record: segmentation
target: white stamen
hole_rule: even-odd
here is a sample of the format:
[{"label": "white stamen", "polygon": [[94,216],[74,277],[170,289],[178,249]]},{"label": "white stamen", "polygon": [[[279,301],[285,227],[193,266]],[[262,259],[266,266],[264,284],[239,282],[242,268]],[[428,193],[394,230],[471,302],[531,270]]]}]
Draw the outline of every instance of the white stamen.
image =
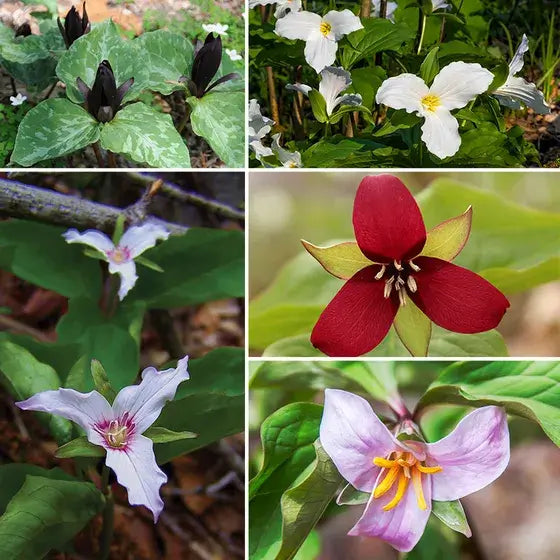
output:
[{"label": "white stamen", "polygon": [[409,289],[412,293],[415,293],[417,290],[417,284],[413,276],[409,276],[407,279],[407,285]]},{"label": "white stamen", "polygon": [[380,280],[383,276],[386,270],[386,266],[384,265],[382,265],[380,271],[375,275],[375,279],[378,280]]},{"label": "white stamen", "polygon": [[399,302],[400,306],[405,306],[406,304],[406,294],[405,290],[400,290],[399,292],[398,290]]},{"label": "white stamen", "polygon": [[413,270],[417,272],[421,270],[419,266],[418,266],[411,260],[410,262],[409,260],[409,265]]},{"label": "white stamen", "polygon": [[396,260],[394,260],[394,264],[395,268],[399,271],[402,271],[403,269],[403,268],[400,262]]},{"label": "white stamen", "polygon": [[390,295],[392,290],[394,278],[394,276],[393,276],[388,280],[386,281],[384,291],[384,297],[385,299],[389,298]]},{"label": "white stamen", "polygon": [[405,283],[405,281],[399,276],[397,279],[397,284],[404,285]]}]

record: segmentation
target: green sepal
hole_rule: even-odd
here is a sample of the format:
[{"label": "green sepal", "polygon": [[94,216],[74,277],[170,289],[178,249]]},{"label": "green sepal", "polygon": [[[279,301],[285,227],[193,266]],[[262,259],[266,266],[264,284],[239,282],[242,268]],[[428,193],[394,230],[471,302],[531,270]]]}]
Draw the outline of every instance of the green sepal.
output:
[{"label": "green sepal", "polygon": [[140,256],[139,256],[134,259],[136,263],[140,264],[149,268],[155,271],[163,273],[164,269],[154,262],[144,257]]},{"label": "green sepal", "polygon": [[197,438],[199,435],[188,431],[176,432],[163,427],[152,426],[143,433],[144,436],[149,438],[155,443],[168,443],[185,439],[190,439]]},{"label": "green sepal", "polygon": [[124,231],[125,215],[121,213],[117,218],[115,225],[115,228],[113,233],[112,240],[115,246],[117,246],[119,242],[122,237]]},{"label": "green sepal", "polygon": [[55,453],[55,457],[60,458],[87,457],[101,457],[105,456],[105,451],[102,447],[95,445],[88,441],[87,436],[81,436],[58,448]]},{"label": "green sepal", "polygon": [[83,251],[84,255],[90,258],[107,261],[106,256],[101,252],[95,249],[91,248],[85,248]]},{"label": "green sepal", "polygon": [[440,70],[438,57],[439,47],[438,45],[430,50],[424,59],[420,67],[420,76],[424,81],[428,85],[430,85]]},{"label": "green sepal", "polygon": [[105,397],[109,403],[113,402],[116,396],[116,393],[111,384],[104,368],[98,360],[92,358],[91,365],[91,372],[95,387],[99,393]]},{"label": "green sepal", "polygon": [[472,533],[462,505],[459,500],[445,502],[441,501],[432,501],[432,513],[446,525],[453,530],[461,533],[470,538]]},{"label": "green sepal", "polygon": [[311,105],[312,111],[315,117],[318,122],[323,123],[327,122],[328,118],[326,107],[326,102],[323,96],[316,90],[311,89],[308,94]]}]

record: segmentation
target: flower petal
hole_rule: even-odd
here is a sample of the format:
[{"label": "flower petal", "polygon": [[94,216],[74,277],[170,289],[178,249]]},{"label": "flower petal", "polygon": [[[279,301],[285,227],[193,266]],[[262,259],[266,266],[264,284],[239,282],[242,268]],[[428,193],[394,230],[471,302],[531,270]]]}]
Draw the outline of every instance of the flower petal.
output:
[{"label": "flower petal", "polygon": [[420,210],[413,196],[403,183],[396,177],[386,174],[365,177],[360,184],[354,201],[353,216],[353,224],[357,243],[364,254],[373,262],[390,263],[394,260],[411,259],[420,253],[426,241],[426,230]]},{"label": "flower petal", "polygon": [[80,243],[94,248],[104,254],[106,254],[115,248],[114,244],[108,236],[101,232],[96,230],[88,230],[83,233],[79,233],[76,229],[71,229],[63,234],[64,239],[69,243]]},{"label": "flower petal", "polygon": [[320,427],[320,440],[323,447],[336,466],[341,475],[357,489],[366,492],[372,492],[381,469],[373,464],[374,457],[385,457],[400,446],[389,431],[376,415],[367,401],[357,395],[342,390],[329,389],[325,390],[324,410]]},{"label": "flower petal", "polygon": [[494,79],[493,74],[478,63],[467,63],[460,61],[453,62],[444,67],[435,78],[430,89],[430,93],[438,96],[441,103],[441,107],[449,110],[461,108],[465,106],[479,94],[484,93],[488,88]]},{"label": "flower petal", "polygon": [[89,441],[94,444],[105,446],[105,439],[94,429],[95,425],[114,418],[111,406],[105,398],[95,390],[88,393],[81,393],[72,389],[60,388],[60,389],[41,392],[34,395],[26,400],[14,403],[21,409],[45,412],[63,417],[76,423],[85,430]]},{"label": "flower petal", "polygon": [[299,12],[290,12],[276,22],[275,33],[288,39],[293,39],[308,40],[313,33],[320,33],[321,17],[317,14],[305,11]]},{"label": "flower petal", "polygon": [[459,150],[461,143],[461,138],[458,131],[458,120],[446,109],[441,107],[432,112],[427,110],[424,114],[425,121],[421,128],[422,132],[421,138],[430,152],[442,159],[452,156]]},{"label": "flower petal", "polygon": [[299,92],[306,96],[309,94],[309,93],[313,88],[305,84],[297,83],[293,84],[287,84],[285,89]]},{"label": "flower petal", "polygon": [[431,257],[417,257],[414,262],[421,270],[413,275],[417,285],[417,292],[409,295],[414,302],[433,322],[450,331],[469,334],[487,331],[497,327],[510,304],[506,297],[495,287],[476,273],[443,260]]},{"label": "flower petal", "polygon": [[359,356],[373,349],[383,340],[390,328],[397,311],[398,304],[391,298],[384,299],[383,294],[385,285],[383,281],[375,281],[374,277],[380,267],[374,265],[362,269],[346,282],[322,313],[311,334],[311,343],[316,347],[329,356]]},{"label": "flower petal", "polygon": [[383,506],[390,502],[394,494],[393,490],[378,498],[371,497],[362,516],[348,534],[354,536],[376,537],[386,541],[396,549],[402,552],[408,552],[417,544],[423,533],[431,511],[431,491],[432,485],[429,476],[422,476],[422,486],[427,508],[422,511],[418,506],[413,484],[409,483],[408,487],[400,503],[390,511],[384,511]]},{"label": "flower petal", "polygon": [[512,60],[509,65],[509,76],[513,76],[520,72],[523,67],[524,63],[524,55],[529,49],[528,39],[525,33],[524,35],[523,33],[522,40],[515,53]]},{"label": "flower petal", "polygon": [[332,27],[331,33],[333,33],[336,41],[340,40],[345,35],[363,28],[360,18],[352,13],[348,8],[341,11],[337,11],[331,10],[323,17],[323,21],[328,22]]},{"label": "flower petal", "polygon": [[395,109],[405,109],[408,113],[421,112],[423,108],[421,101],[429,92],[429,88],[421,78],[413,74],[403,73],[398,76],[389,78],[382,83],[377,92],[376,97],[376,102]]},{"label": "flower petal", "polygon": [[325,100],[327,114],[330,115],[334,109],[338,95],[346,89],[348,88],[351,83],[351,74],[342,68],[328,66],[321,71],[321,80],[319,86],[319,91]]},{"label": "flower petal", "polygon": [[162,226],[151,222],[147,222],[141,225],[133,226],[126,230],[119,242],[119,247],[126,247],[130,252],[131,258],[135,258],[148,249],[154,247],[158,240],[166,240],[170,234],[168,230]]},{"label": "flower petal", "polygon": [[152,511],[156,523],[164,505],[160,493],[161,486],[167,482],[167,476],[161,471],[157,465],[153,449],[153,442],[147,437],[137,434],[128,442],[126,447],[122,449],[107,449],[106,464],[115,472],[118,482],[128,490],[128,500],[131,505],[143,505]]},{"label": "flower petal", "polygon": [[117,395],[113,404],[113,409],[116,416],[120,416],[126,412],[133,417],[137,433],[143,433],[159,416],[166,402],[174,398],[178,385],[189,378],[189,374],[187,370],[188,356],[178,361],[177,367],[158,372],[153,366],[146,368],[142,373],[142,380],[139,385],[134,385],[123,388]]},{"label": "flower petal", "polygon": [[334,63],[338,46],[337,42],[325,37],[319,33],[315,33],[309,37],[306,43],[304,51],[305,59],[317,73],[321,72],[324,68]]},{"label": "flower petal", "polygon": [[122,301],[127,294],[134,286],[138,278],[134,261],[131,260],[126,262],[118,263],[111,261],[109,261],[108,269],[111,274],[119,274],[121,281],[118,293],[119,299]]},{"label": "flower petal", "polygon": [[452,501],[482,489],[499,477],[508,465],[510,453],[509,435],[506,413],[501,407],[487,406],[475,410],[464,417],[449,435],[435,443],[427,444],[427,452],[433,463],[442,467],[442,471],[432,475],[433,499],[440,501]]},{"label": "flower petal", "polygon": [[493,92],[501,104],[512,109],[520,109],[522,103],[536,112],[540,114],[547,114],[551,112],[551,109],[546,102],[543,93],[537,89],[536,85],[527,81],[520,77],[509,77],[505,84]]}]

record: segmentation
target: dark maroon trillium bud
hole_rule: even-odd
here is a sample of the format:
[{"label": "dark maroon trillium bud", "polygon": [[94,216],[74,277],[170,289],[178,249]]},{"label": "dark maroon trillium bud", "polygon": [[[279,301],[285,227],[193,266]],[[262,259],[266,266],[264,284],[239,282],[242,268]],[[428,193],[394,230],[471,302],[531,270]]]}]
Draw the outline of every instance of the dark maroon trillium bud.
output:
[{"label": "dark maroon trillium bud", "polygon": [[85,1],[83,4],[83,16],[81,17],[74,6],[69,10],[65,17],[64,26],[62,24],[60,18],[57,18],[58,26],[65,43],[67,49],[71,46],[76,39],[89,32],[90,26],[86,10]]},{"label": "dark maroon trillium bud", "polygon": [[191,79],[188,80],[188,84],[191,94],[199,98],[218,85],[227,81],[242,77],[237,73],[231,73],[221,77],[214,82],[208,87],[210,82],[220,67],[222,56],[222,42],[220,36],[214,37],[212,33],[209,33],[202,47],[196,53],[191,73]]},{"label": "dark maroon trillium bud", "polygon": [[28,22],[22,24],[16,29],[15,34],[16,37],[21,36],[26,37],[31,35],[32,33],[31,27],[30,26]]},{"label": "dark maroon trillium bud", "polygon": [[110,64],[106,59],[99,64],[95,80],[91,89],[85,84],[81,78],[77,78],[77,86],[84,97],[87,111],[97,120],[103,123],[111,121],[120,108],[123,99],[126,94],[134,82],[134,78],[131,78],[126,81],[117,89],[114,75]]}]

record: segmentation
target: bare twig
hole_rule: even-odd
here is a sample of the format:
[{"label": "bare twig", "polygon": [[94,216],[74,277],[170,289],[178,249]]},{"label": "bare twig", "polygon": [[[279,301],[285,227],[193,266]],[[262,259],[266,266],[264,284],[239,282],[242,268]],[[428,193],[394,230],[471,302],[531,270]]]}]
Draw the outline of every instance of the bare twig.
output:
[{"label": "bare twig", "polygon": [[361,5],[360,15],[362,18],[366,18],[370,17],[371,11],[371,0],[362,0]]},{"label": "bare twig", "polygon": [[40,342],[52,342],[52,340],[41,331],[22,323],[15,319],[4,315],[0,315],[0,330],[6,330],[18,334],[23,334],[28,335]]},{"label": "bare twig", "polygon": [[243,459],[229,443],[228,443],[223,439],[214,444],[215,449],[219,454],[223,456],[231,468],[237,472],[241,477],[244,477],[245,468]]}]

